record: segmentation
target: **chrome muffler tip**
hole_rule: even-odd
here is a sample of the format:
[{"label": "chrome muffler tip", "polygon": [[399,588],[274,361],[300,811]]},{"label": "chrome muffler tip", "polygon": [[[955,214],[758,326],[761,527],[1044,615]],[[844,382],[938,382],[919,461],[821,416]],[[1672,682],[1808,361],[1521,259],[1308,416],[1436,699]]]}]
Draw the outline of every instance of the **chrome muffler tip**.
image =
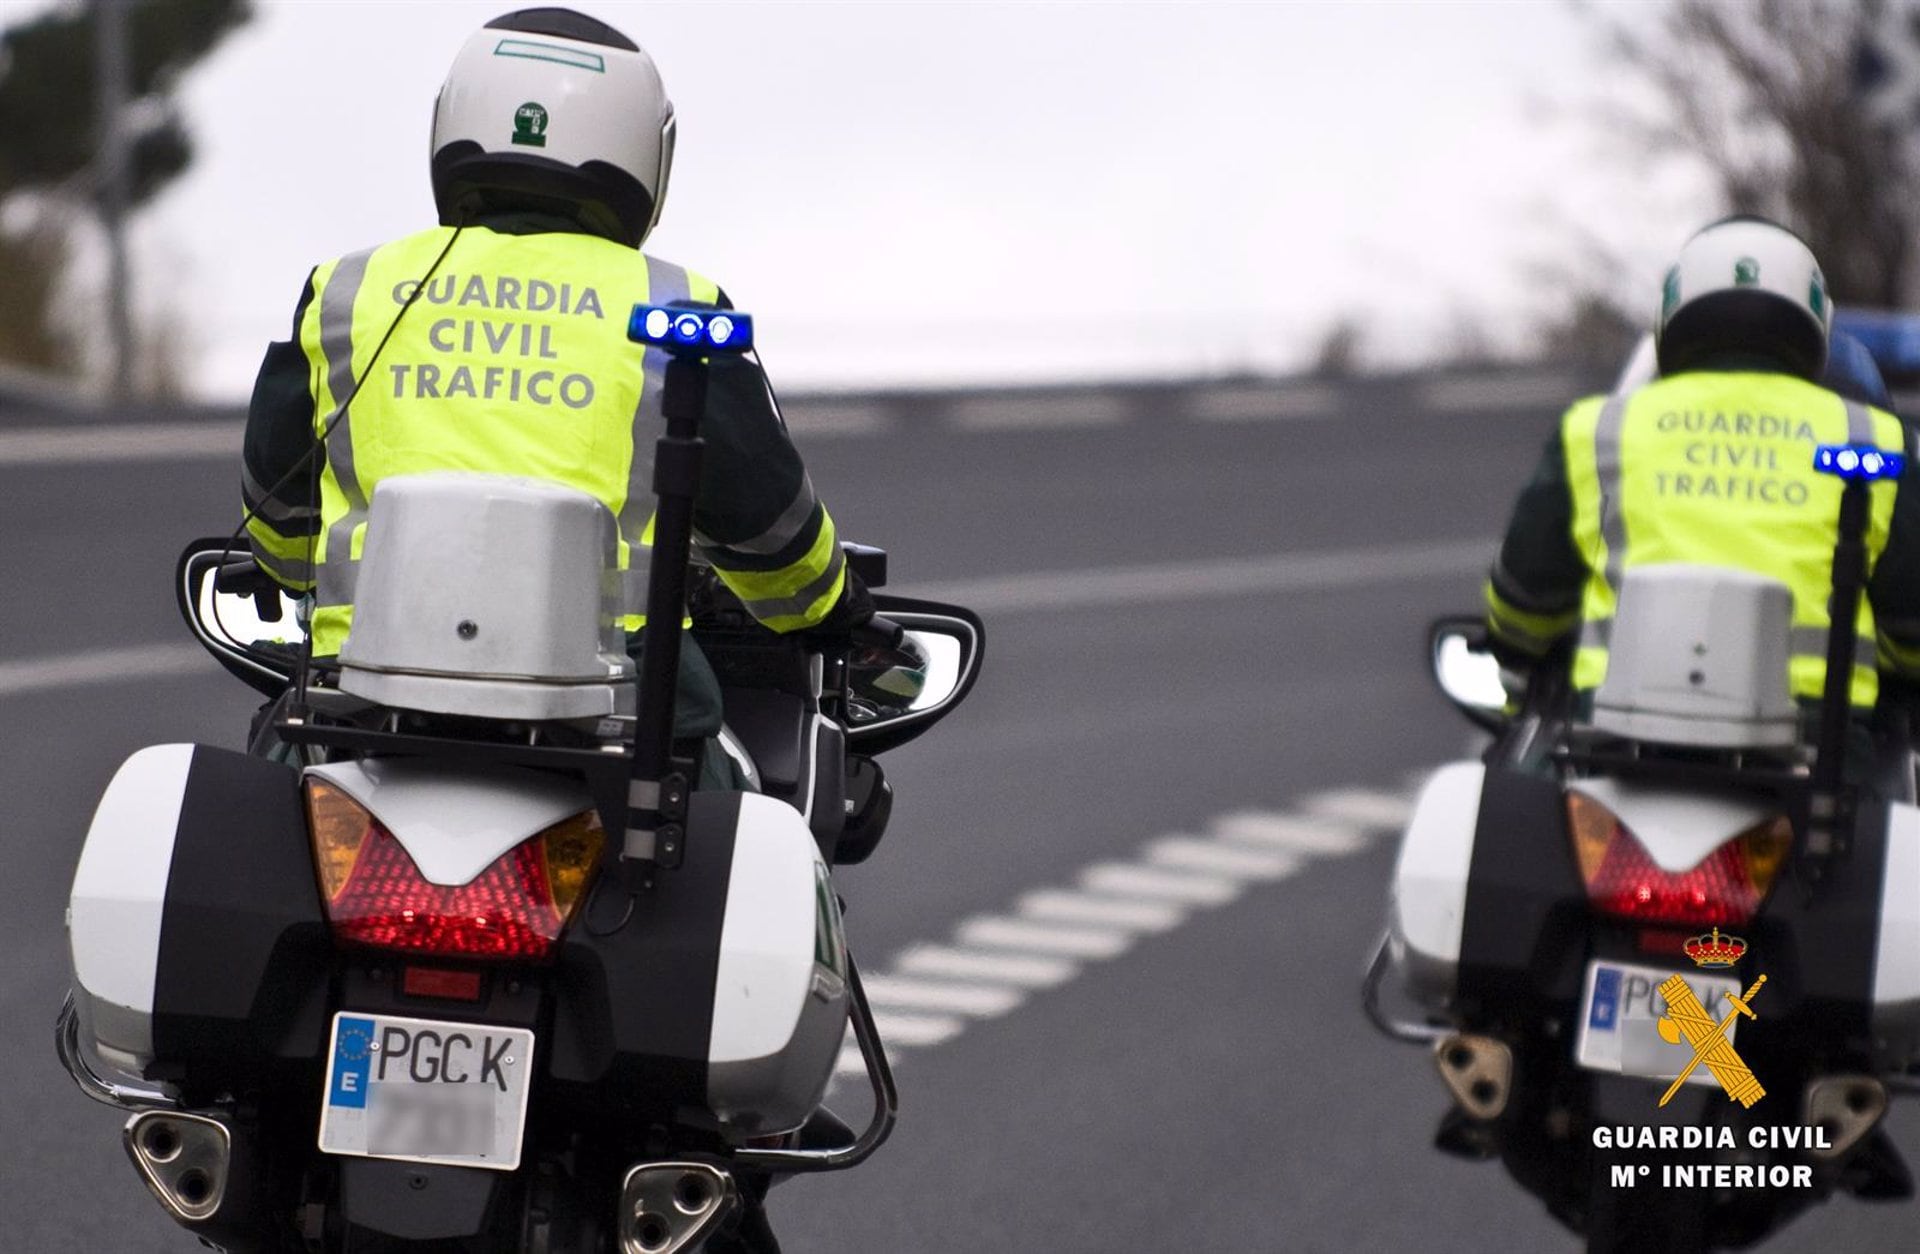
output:
[{"label": "chrome muffler tip", "polygon": [[1459,1107],[1469,1118],[1479,1121],[1492,1121],[1503,1113],[1511,1094],[1514,1055],[1508,1045],[1492,1037],[1455,1033],[1437,1041],[1434,1048],[1435,1062],[1443,1081]]},{"label": "chrome muffler tip", "polygon": [[677,1254],[712,1235],[731,1213],[738,1199],[732,1175],[712,1164],[690,1161],[644,1163],[629,1169],[623,1186],[619,1212],[620,1254]]},{"label": "chrome muffler tip", "polygon": [[1830,1161],[1841,1158],[1875,1127],[1887,1110],[1889,1099],[1885,1085],[1877,1079],[1867,1075],[1837,1075],[1814,1079],[1805,1086],[1803,1101],[1804,1121],[1807,1126],[1824,1129],[1826,1145],[1809,1148],[1809,1155],[1817,1160]]},{"label": "chrome muffler tip", "polygon": [[220,1120],[206,1116],[173,1111],[149,1110],[132,1115],[125,1126],[123,1140],[130,1157],[157,1200],[177,1219],[188,1224],[210,1220],[220,1209],[228,1180],[232,1145],[231,1131]]}]

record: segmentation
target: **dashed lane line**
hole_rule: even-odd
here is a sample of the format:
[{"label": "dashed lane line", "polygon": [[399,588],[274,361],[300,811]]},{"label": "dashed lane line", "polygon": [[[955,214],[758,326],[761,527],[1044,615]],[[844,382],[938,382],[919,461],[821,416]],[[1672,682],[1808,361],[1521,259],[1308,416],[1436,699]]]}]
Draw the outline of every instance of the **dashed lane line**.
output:
[{"label": "dashed lane line", "polygon": [[[1023,893],[1007,913],[977,916],[958,923],[949,939],[913,944],[864,982],[890,1058],[950,1041],[970,1023],[998,1018],[1078,976],[1089,964],[1115,959],[1144,937],[1168,933],[1204,910],[1218,908],[1261,886],[1285,881],[1322,859],[1353,855],[1404,823],[1411,807],[1409,793],[1341,787],[1308,795],[1291,811],[1237,810],[1213,817],[1203,834],[1173,833],[1146,840],[1132,861],[1102,861],[1079,870],[1073,887],[1041,887]],[[864,1074],[864,1062],[849,1039],[837,1062],[838,1075]],[[1409,774],[1408,790],[1428,772]]]},{"label": "dashed lane line", "polygon": [[230,458],[238,465],[244,424],[230,420],[114,425],[91,424],[49,428],[26,428],[0,432],[0,468],[121,462],[147,462]]},{"label": "dashed lane line", "polygon": [[[1036,573],[919,585],[907,590],[920,597],[965,605],[979,613],[1051,612],[1190,601],[1194,598],[1260,595],[1286,591],[1324,590],[1482,573],[1498,542],[1481,540],[1183,561],[1101,569]],[[196,645],[172,644],[103,649],[31,659],[0,661],[0,698],[84,684],[171,677],[211,669],[210,662]]]},{"label": "dashed lane line", "polygon": [[87,685],[212,673],[214,662],[199,646],[169,644],[102,649],[33,659],[0,661],[0,698],[23,695]]},{"label": "dashed lane line", "polygon": [[983,614],[1060,611],[1167,603],[1186,604],[1197,598],[1323,590],[1484,573],[1498,546],[1494,538],[1458,541],[1175,561],[1112,568],[1053,571],[916,584],[906,591],[921,598],[963,605]]}]

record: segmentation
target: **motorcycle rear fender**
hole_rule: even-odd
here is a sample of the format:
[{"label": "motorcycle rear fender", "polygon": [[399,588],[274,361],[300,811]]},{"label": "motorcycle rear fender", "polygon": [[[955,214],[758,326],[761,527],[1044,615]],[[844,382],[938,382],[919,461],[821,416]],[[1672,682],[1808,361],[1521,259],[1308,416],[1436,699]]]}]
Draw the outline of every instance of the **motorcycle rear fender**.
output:
[{"label": "motorcycle rear fender", "polygon": [[449,887],[468,883],[510,850],[541,831],[594,806],[586,784],[530,769],[504,766],[469,768],[426,759],[384,758],[309,766],[305,777],[327,780],[361,804],[394,836],[429,882]]},{"label": "motorcycle rear fender", "polygon": [[1436,1010],[1451,1000],[1454,991],[1485,766],[1477,762],[1455,762],[1439,768],[1421,788],[1399,850],[1391,890],[1389,932],[1391,951],[1406,993]]},{"label": "motorcycle rear fender", "polygon": [[1577,780],[1568,785],[1568,791],[1590,797],[1617,817],[1660,870],[1673,874],[1691,870],[1734,836],[1780,813],[1781,804],[1769,796],[1729,789],[1676,788],[1672,786],[1597,776]]},{"label": "motorcycle rear fender", "polygon": [[323,990],[331,947],[321,911],[295,773],[283,765],[208,746],[177,744],[144,748],[125,761],[101,798],[81,853],[68,910],[70,956],[83,1040],[104,1062],[127,1073],[171,1080],[198,1063],[242,1072],[271,1058],[318,1058],[324,1028],[314,994]]},{"label": "motorcycle rear fender", "polygon": [[1920,808],[1901,803],[1889,806],[1884,876],[1881,887],[1878,943],[1873,975],[1873,1037],[1883,1065],[1897,1069],[1909,1068],[1920,1059]]}]

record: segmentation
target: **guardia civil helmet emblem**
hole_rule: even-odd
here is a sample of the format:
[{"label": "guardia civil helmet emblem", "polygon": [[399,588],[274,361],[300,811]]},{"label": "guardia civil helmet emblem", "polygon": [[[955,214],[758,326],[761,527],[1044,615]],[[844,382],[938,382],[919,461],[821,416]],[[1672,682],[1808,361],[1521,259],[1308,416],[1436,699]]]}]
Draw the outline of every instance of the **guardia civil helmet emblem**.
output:
[{"label": "guardia civil helmet emblem", "polygon": [[546,142],[545,133],[548,127],[549,117],[547,110],[538,102],[527,102],[518,107],[514,116],[514,132],[511,138],[512,144],[535,147],[544,147]]},{"label": "guardia civil helmet emblem", "polygon": [[1734,263],[1734,284],[1741,286],[1749,286],[1759,283],[1760,268],[1757,260],[1749,256],[1743,256]]}]

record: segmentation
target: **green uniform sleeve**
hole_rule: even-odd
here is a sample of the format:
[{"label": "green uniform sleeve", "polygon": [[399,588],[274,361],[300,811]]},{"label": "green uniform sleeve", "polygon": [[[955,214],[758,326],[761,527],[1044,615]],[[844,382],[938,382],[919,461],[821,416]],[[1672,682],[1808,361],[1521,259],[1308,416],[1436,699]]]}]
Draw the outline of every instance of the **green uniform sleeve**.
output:
[{"label": "green uniform sleeve", "polygon": [[1876,628],[1879,669],[1911,681],[1920,681],[1920,461],[1915,460],[1913,433],[1906,433],[1908,459],[1898,484],[1887,542],[1872,573],[1867,589]]},{"label": "green uniform sleeve", "polygon": [[250,400],[243,444],[242,498],[247,517],[246,527],[255,561],[275,580],[295,591],[311,590],[314,582],[310,556],[321,519],[315,494],[315,402],[311,391],[309,365],[300,345],[300,325],[311,304],[313,288],[310,273],[296,308],[291,339],[268,345]]},{"label": "green uniform sleeve", "polygon": [[[779,632],[839,624],[863,598],[846,566],[833,520],[818,498],[779,413],[771,388],[757,359],[717,358],[712,363],[702,432],[706,446],[695,512],[695,538],[699,553],[760,623]],[[718,304],[730,307],[722,292]]]},{"label": "green uniform sleeve", "polygon": [[1588,571],[1572,537],[1572,496],[1567,476],[1563,428],[1557,423],[1530,481],[1522,491],[1511,516],[1500,551],[1485,588],[1489,626],[1496,641],[1531,656],[1542,656],[1578,625],[1581,600]]}]

